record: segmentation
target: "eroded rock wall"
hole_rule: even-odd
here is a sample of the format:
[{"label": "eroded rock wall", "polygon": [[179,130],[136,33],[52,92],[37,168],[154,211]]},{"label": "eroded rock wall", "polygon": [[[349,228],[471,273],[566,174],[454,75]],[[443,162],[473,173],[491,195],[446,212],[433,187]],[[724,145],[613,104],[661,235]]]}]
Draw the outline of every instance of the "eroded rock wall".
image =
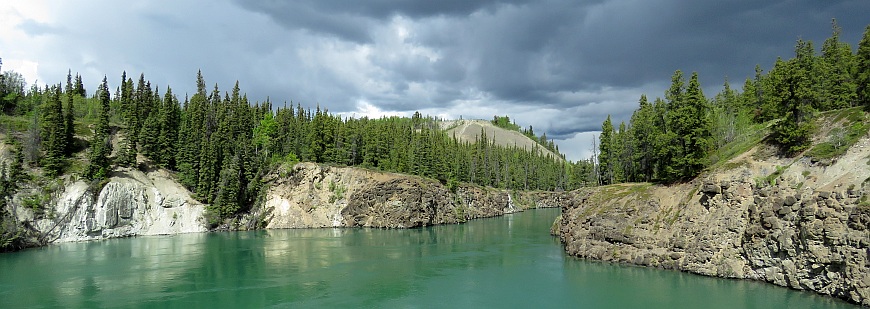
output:
[{"label": "eroded rock wall", "polygon": [[534,192],[514,192],[460,184],[453,191],[435,180],[412,176],[380,172],[357,168],[324,166],[310,163],[300,163],[291,169],[279,171],[265,180],[272,186],[267,193],[263,207],[254,212],[260,212],[267,228],[352,227],[409,228],[432,225],[458,223],[473,219],[497,216],[530,208],[547,207],[559,207],[560,193]]},{"label": "eroded rock wall", "polygon": [[870,208],[860,192],[842,186],[834,190],[814,190],[792,182],[769,186],[757,179],[709,180],[667,187],[644,184],[620,185],[577,191],[563,208],[558,231],[567,252],[577,257],[681,270],[712,276],[761,280],[790,288],[814,291],[870,306],[870,229]]},{"label": "eroded rock wall", "polygon": [[111,177],[96,193],[89,188],[89,184],[81,180],[70,183],[56,193],[41,212],[22,206],[30,191],[24,190],[13,199],[14,210],[19,221],[25,222],[37,232],[42,243],[78,241],[145,235],[155,235],[203,232],[207,230],[203,223],[202,217],[204,206],[190,197],[188,192],[159,172],[147,174],[134,170],[129,170]]}]

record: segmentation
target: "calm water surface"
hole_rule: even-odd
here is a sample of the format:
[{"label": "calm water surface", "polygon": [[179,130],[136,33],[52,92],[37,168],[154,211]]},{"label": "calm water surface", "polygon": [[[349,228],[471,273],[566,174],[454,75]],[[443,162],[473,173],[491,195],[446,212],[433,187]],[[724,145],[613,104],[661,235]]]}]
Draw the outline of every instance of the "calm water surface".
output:
[{"label": "calm water surface", "polygon": [[181,235],[168,237],[148,237],[56,245],[22,252],[0,255],[0,308],[91,308],[114,307],[147,308],[333,308],[337,307],[418,308],[812,308],[852,308],[857,307],[834,299],[755,282],[717,279],[670,271],[621,266],[578,260],[565,255],[557,239],[549,235],[548,230],[559,209],[545,209],[456,225],[407,230],[342,229],[279,230]]}]

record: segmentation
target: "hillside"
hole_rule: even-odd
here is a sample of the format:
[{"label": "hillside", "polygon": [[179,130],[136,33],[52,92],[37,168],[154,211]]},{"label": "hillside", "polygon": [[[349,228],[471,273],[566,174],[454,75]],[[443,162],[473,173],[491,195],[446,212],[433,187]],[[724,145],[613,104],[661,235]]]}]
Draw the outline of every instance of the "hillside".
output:
[{"label": "hillside", "polygon": [[504,147],[517,147],[528,150],[534,150],[539,151],[545,155],[549,155],[558,160],[562,160],[561,156],[547,149],[523,134],[519,132],[505,129],[493,125],[490,121],[482,120],[449,120],[439,122],[439,126],[446,131],[449,136],[454,136],[461,141],[473,143],[480,139],[482,131],[486,137],[496,145]]},{"label": "hillside", "polygon": [[711,276],[759,280],[795,289],[809,290],[870,306],[870,260],[867,253],[870,246],[870,203],[866,200],[870,189],[870,138],[866,134],[866,113],[855,108],[822,113],[816,122],[818,126],[810,149],[793,157],[779,156],[775,147],[763,142],[752,145],[745,151],[712,168],[690,182],[671,185],[656,185],[645,183],[628,183],[578,190],[565,208],[556,230],[569,254],[584,258],[681,270]]}]

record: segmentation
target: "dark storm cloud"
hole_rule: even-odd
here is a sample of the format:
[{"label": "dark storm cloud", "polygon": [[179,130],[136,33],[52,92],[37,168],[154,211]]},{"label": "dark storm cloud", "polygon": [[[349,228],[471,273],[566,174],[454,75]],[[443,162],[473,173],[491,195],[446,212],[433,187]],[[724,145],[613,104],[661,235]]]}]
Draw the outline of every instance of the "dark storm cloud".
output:
[{"label": "dark storm cloud", "polygon": [[238,0],[237,4],[244,8],[271,16],[279,23],[291,28],[299,28],[314,32],[335,35],[344,39],[362,43],[371,41],[371,37],[366,28],[379,21],[386,20],[395,15],[400,15],[415,19],[437,16],[464,16],[482,10],[491,10],[503,5],[527,2],[522,0],[508,1],[477,1],[455,0],[436,1],[386,0],[362,1],[309,0],[299,1],[248,1]]},{"label": "dark storm cloud", "polygon": [[[372,55],[373,63],[391,73],[384,74],[395,86],[393,95],[401,96],[407,89],[407,82],[437,82],[436,87],[470,86],[491,95],[490,99],[508,103],[566,107],[588,103],[557,99],[554,93],[566,91],[598,91],[602,86],[636,88],[655,80],[667,80],[674,70],[700,71],[706,86],[720,85],[726,76],[738,82],[750,74],[755,63],[768,66],[776,55],[788,56],[796,37],[821,40],[828,34],[830,18],[839,17],[841,25],[860,24],[861,16],[849,17],[857,11],[867,11],[866,1],[821,2],[805,1],[760,2],[756,1],[701,2],[693,1],[607,1],[589,2],[567,1],[516,2],[498,1],[396,1],[330,1],[244,2],[241,6],[266,14],[286,27],[330,34],[351,42],[372,45],[377,52]],[[415,35],[405,41],[436,49],[443,58],[435,62],[418,61],[410,57],[391,62],[379,60],[379,52],[390,52],[379,47],[379,34],[371,30],[389,23],[396,16],[408,17],[413,25]],[[386,108],[408,108],[408,102],[389,102],[390,95],[372,99]],[[431,104],[446,104],[450,102],[427,102]]]},{"label": "dark storm cloud", "polygon": [[[21,51],[21,58],[36,54],[41,77],[51,83],[64,80],[68,68],[81,70],[88,83],[95,85],[106,73],[114,87],[122,69],[135,78],[141,71],[163,90],[168,83],[178,95],[193,92],[195,71],[202,69],[210,89],[216,82],[227,91],[237,79],[252,102],[268,97],[278,106],[291,99],[311,108],[318,103],[334,112],[359,115],[423,112],[454,117],[490,119],[494,114],[509,115],[523,126],[533,125],[536,131],[566,142],[560,148],[576,152],[568,158],[578,159],[608,113],[616,123],[628,120],[642,93],[652,100],[663,95],[675,70],[698,71],[707,96],[713,97],[727,77],[736,89],[758,64],[768,69],[777,57],[791,58],[797,38],[815,41],[817,49],[829,34],[832,17],[843,29],[841,39],[855,47],[870,15],[870,0],[832,1],[786,0],[774,1],[606,0],[592,1],[552,0],[536,1],[409,1],[387,0],[365,1],[271,1],[227,1],[120,4],[111,0],[96,6],[101,10],[63,3],[55,5],[62,12],[57,20],[26,19],[15,26],[35,39],[30,51]],[[1,52],[22,45],[15,41],[0,47]]]}]

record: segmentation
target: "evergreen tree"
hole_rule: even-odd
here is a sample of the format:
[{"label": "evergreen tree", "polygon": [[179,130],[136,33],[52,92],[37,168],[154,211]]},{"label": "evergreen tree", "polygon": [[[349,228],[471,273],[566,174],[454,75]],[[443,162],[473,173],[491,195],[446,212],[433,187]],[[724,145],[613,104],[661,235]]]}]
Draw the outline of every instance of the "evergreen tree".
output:
[{"label": "evergreen tree", "polygon": [[160,166],[171,169],[175,168],[176,143],[179,137],[178,133],[181,120],[180,109],[177,98],[172,93],[171,88],[167,87],[167,91],[159,111],[159,124],[160,132],[158,140],[159,148],[156,161]]},{"label": "evergreen tree", "polygon": [[131,167],[135,165],[136,161],[136,152],[128,135],[127,136],[128,132],[125,132],[120,135],[126,136],[119,143],[119,150],[116,157],[115,161],[119,166],[126,167]]},{"label": "evergreen tree", "polygon": [[855,78],[857,99],[865,108],[870,109],[870,24],[865,29],[862,38],[859,43],[857,52],[855,56],[856,67],[855,70]]},{"label": "evergreen tree", "polygon": [[609,114],[608,116],[602,125],[602,131],[598,138],[600,139],[598,161],[600,176],[599,174],[600,183],[605,185],[614,183],[614,170],[616,163],[617,156],[614,141],[614,131],[610,116]]},{"label": "evergreen tree", "polygon": [[682,106],[676,108],[674,114],[678,115],[680,126],[676,127],[677,135],[682,137],[682,143],[683,147],[681,160],[682,171],[679,177],[684,179],[696,176],[706,165],[706,160],[707,154],[711,147],[712,131],[712,123],[709,117],[709,107],[706,98],[703,93],[699,82],[697,73],[693,72],[686,92],[685,99]]},{"label": "evergreen tree", "polygon": [[[159,165],[159,157],[161,144],[160,143],[161,125],[159,108],[163,103],[159,95],[159,89],[155,89],[152,93],[150,85],[146,84],[145,89],[141,95],[147,95],[148,99],[141,99],[137,104],[140,108],[147,109],[149,112],[139,112],[137,117],[145,120],[141,123],[137,140],[139,147],[138,149],[147,157]],[[140,76],[140,84],[144,83]]]},{"label": "evergreen tree", "polygon": [[822,110],[836,109],[848,107],[852,106],[856,100],[856,85],[853,76],[855,65],[854,59],[851,48],[847,43],[841,42],[839,38],[841,30],[834,19],[832,22],[832,33],[831,37],[825,40],[822,47],[822,59],[821,63],[823,70],[821,88],[823,92],[822,101]]},{"label": "evergreen tree", "polygon": [[650,181],[653,176],[653,159],[655,140],[653,118],[653,107],[648,101],[646,95],[642,95],[639,101],[639,107],[632,115],[629,128],[632,146],[635,151],[631,157],[631,161],[636,165],[636,172],[628,181]]},{"label": "evergreen tree", "polygon": [[46,89],[47,98],[41,110],[41,126],[40,130],[42,143],[42,148],[44,152],[44,156],[41,162],[46,171],[48,176],[56,176],[62,174],[64,164],[64,153],[66,149],[66,142],[64,138],[64,120],[60,98],[61,94],[60,85],[56,85]]},{"label": "evergreen tree", "polygon": [[[235,157],[226,159],[224,165],[220,170],[219,185],[213,205],[209,206],[209,211],[213,212],[213,214],[220,218],[226,218],[235,213],[240,209],[240,197],[242,189],[240,175],[239,156],[233,156]],[[210,222],[213,224],[216,222]]]},{"label": "evergreen tree", "polygon": [[122,75],[122,84],[120,88],[120,95],[121,93],[120,104],[122,109],[121,113],[127,127],[127,137],[133,148],[135,151],[139,132],[139,127],[141,123],[138,112],[137,113],[138,107],[133,80],[126,75],[126,71]]},{"label": "evergreen tree", "polygon": [[686,99],[685,81],[681,71],[678,70],[673,74],[671,86],[665,94],[666,104],[660,107],[664,109],[664,121],[665,125],[661,127],[663,132],[659,134],[658,140],[660,144],[658,145],[661,168],[660,179],[666,182],[670,182],[678,180],[682,178],[684,166],[683,167],[686,144],[686,138],[683,134],[687,133],[688,125],[693,122],[689,119],[691,115],[688,110]]},{"label": "evergreen tree", "polygon": [[85,170],[84,177],[93,180],[102,179],[107,176],[110,171],[110,163],[109,156],[111,153],[111,142],[109,138],[110,131],[109,126],[110,100],[109,90],[105,76],[102,83],[99,87],[97,93],[101,107],[98,122],[97,122],[91,142],[89,156],[89,163]]},{"label": "evergreen tree", "polygon": [[789,154],[796,154],[806,149],[810,143],[810,137],[813,131],[812,115],[818,100],[815,84],[815,62],[814,51],[810,41],[799,40],[796,47],[796,57],[788,62],[783,73],[783,84],[784,88],[782,92],[783,99],[780,111],[784,115],[784,119],[774,124],[772,130],[774,140],[780,145],[783,152]]},{"label": "evergreen tree", "polygon": [[64,111],[64,121],[63,134],[66,146],[64,152],[67,156],[72,154],[74,149],[74,132],[75,134],[74,123],[75,114],[74,109],[74,97],[76,97],[76,92],[73,88],[71,70],[68,71],[67,82],[65,91],[66,103],[66,107]]},{"label": "evergreen tree", "polygon": [[82,97],[87,97],[87,94],[85,89],[84,88],[81,76],[77,72],[75,79],[75,81],[73,91],[75,95]]},{"label": "evergreen tree", "polygon": [[617,131],[615,140],[617,159],[618,164],[615,169],[615,178],[617,182],[623,182],[629,179],[635,179],[635,167],[634,163],[631,159],[634,154],[633,144],[631,142],[630,132],[626,126],[625,122],[621,122]]}]

